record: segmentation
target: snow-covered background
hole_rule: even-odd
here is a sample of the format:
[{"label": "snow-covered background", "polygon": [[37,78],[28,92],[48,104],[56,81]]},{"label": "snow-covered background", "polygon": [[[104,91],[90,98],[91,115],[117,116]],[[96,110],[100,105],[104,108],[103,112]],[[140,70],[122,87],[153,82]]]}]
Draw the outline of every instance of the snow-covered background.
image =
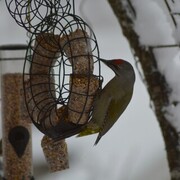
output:
[{"label": "snow-covered background", "polygon": [[[141,81],[138,73],[136,70],[136,82],[134,90],[134,95],[130,104],[127,109],[118,121],[109,132],[105,135],[97,146],[93,146],[96,136],[94,135],[88,137],[80,138],[70,137],[72,138],[67,139],[70,165],[70,169],[64,171],[51,174],[48,171],[47,165],[40,145],[41,140],[43,136],[36,128],[33,128],[33,151],[34,173],[36,180],[70,180],[74,179],[81,180],[148,180],[169,180],[170,178],[167,163],[165,149],[158,123],[155,118],[154,114],[150,108],[150,101],[144,85]],[[123,36],[119,25],[109,5],[106,0],[75,0],[77,12],[82,16],[93,29],[97,38],[100,50],[100,54],[102,58],[110,59],[113,58],[123,58],[130,62],[134,67],[134,61],[128,44],[126,40]],[[17,25],[8,13],[3,0],[0,0],[0,44],[25,43],[27,39],[25,31]],[[107,82],[114,74],[104,66],[102,66],[102,72]],[[156,13],[160,8],[152,4],[151,11],[155,10]],[[138,16],[142,19],[142,14]],[[143,7],[147,7],[145,3]],[[148,26],[147,31],[150,29]],[[79,11],[79,5],[81,8]],[[146,41],[147,39],[142,40]]]},{"label": "snow-covered background", "polygon": [[[140,37],[140,41],[142,45],[146,46],[150,46],[154,47],[153,51],[157,60],[158,68],[165,77],[168,84],[172,91],[169,99],[171,104],[167,107],[164,107],[165,114],[170,121],[171,124],[176,128],[178,133],[180,130],[180,118],[179,114],[180,110],[180,103],[180,82],[178,77],[180,77],[180,45],[179,47],[180,39],[180,1],[176,0],[171,0],[167,1],[169,7],[167,9],[167,5],[164,0],[134,0],[132,2],[135,9],[136,9],[137,15],[135,22],[135,29],[137,33]],[[177,105],[172,105],[175,103]]]}]

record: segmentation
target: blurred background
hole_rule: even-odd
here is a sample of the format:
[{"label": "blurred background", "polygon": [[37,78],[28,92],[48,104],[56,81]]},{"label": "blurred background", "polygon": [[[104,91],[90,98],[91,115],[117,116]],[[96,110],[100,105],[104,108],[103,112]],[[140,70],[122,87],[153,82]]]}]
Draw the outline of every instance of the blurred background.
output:
[{"label": "blurred background", "polygon": [[[119,25],[107,1],[103,0],[75,0],[76,12],[79,15],[91,26],[95,33],[99,46],[101,57],[106,59],[121,58],[130,62],[134,67],[136,71],[136,80],[133,97],[131,102],[127,109],[109,132],[105,135],[97,146],[94,146],[96,135],[80,138],[72,137],[67,139],[68,147],[70,168],[61,172],[49,173],[40,143],[43,136],[33,125],[33,153],[34,175],[36,180],[70,180],[74,179],[81,180],[142,180],[170,180],[164,144],[159,127],[152,110],[150,107],[150,100],[145,86],[141,80],[136,68],[135,63],[128,44],[126,40],[123,36]],[[12,17],[8,13],[4,0],[0,0],[0,45],[19,43],[28,43],[28,38],[25,30],[17,25]],[[102,74],[105,79],[104,84],[111,79],[114,75],[108,68],[102,65]],[[0,138],[2,135],[0,130],[0,132]]]}]

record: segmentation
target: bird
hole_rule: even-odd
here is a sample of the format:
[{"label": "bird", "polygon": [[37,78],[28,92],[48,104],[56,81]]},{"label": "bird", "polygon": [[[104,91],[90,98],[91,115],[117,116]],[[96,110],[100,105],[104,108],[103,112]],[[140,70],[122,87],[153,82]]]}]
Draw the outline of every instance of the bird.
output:
[{"label": "bird", "polygon": [[99,133],[96,140],[94,145],[97,145],[100,140],[110,129],[119,118],[124,111],[127,107],[132,98],[135,80],[135,73],[133,68],[131,64],[128,62],[122,59],[114,59],[110,60],[100,59],[101,63],[102,62],[114,71],[115,75],[105,86],[105,87],[98,92],[93,103],[93,106],[92,115],[90,119],[87,124],[83,127],[82,131],[79,133],[77,137],[87,136],[92,134]]}]

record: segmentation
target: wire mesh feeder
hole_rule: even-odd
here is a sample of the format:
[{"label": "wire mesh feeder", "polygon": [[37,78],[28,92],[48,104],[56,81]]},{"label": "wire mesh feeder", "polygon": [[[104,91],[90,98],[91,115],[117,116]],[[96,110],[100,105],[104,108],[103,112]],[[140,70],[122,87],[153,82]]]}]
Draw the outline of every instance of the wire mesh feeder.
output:
[{"label": "wire mesh feeder", "polygon": [[[70,12],[73,13],[74,11],[74,1],[72,0],[24,0],[5,0],[8,10],[12,17],[15,19],[16,23],[22,27],[24,27],[28,32],[33,33],[41,33],[36,30],[36,29],[39,25],[43,21],[45,20],[50,22],[50,18],[52,14],[56,14],[61,13],[59,14],[70,13]],[[73,1],[73,9],[70,2],[70,1]]]},{"label": "wire mesh feeder", "polygon": [[[91,114],[94,97],[99,89],[101,89],[102,79],[100,71],[99,50],[95,35],[89,26],[79,17],[75,15],[65,14],[67,15],[59,16],[55,15],[50,18],[53,20],[53,25],[51,28],[51,32],[45,32],[38,34],[34,33],[31,37],[28,50],[27,51],[25,63],[25,68],[30,64],[29,70],[28,74],[24,72],[24,88],[26,105],[32,121],[40,131],[54,139],[63,139],[71,136],[81,131],[81,127],[89,121]],[[42,22],[36,29],[38,32],[42,29],[46,28],[46,23]],[[31,50],[32,54],[28,54]]]}]

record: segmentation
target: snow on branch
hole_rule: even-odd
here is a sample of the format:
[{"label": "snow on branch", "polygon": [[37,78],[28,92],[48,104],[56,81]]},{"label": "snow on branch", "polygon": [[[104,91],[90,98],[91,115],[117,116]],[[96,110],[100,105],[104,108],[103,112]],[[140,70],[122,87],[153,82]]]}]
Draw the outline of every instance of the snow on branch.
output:
[{"label": "snow on branch", "polygon": [[155,57],[155,60],[157,64],[157,68],[160,72],[165,78],[169,87],[170,91],[169,95],[169,106],[163,107],[163,111],[170,121],[171,124],[176,128],[177,132],[180,132],[180,118],[179,114],[180,110],[180,84],[179,80],[180,74],[180,16],[172,13],[180,13],[180,0],[164,0],[160,2],[159,0],[153,0],[149,1],[145,0],[135,0],[127,2],[130,4],[129,9],[134,9],[136,16],[133,22],[135,32],[137,33],[141,45],[151,49],[152,53]]},{"label": "snow on branch", "polygon": [[177,42],[178,43],[180,43],[180,1],[178,0],[164,0],[165,3],[169,12],[169,14],[171,17],[173,24],[174,22],[175,30],[174,35]]},{"label": "snow on branch", "polygon": [[146,83],[147,89],[153,103],[156,116],[160,126],[165,143],[172,180],[180,179],[180,131],[180,54],[180,0],[113,0],[108,0],[114,11],[121,25],[124,34],[127,38],[129,42],[136,61],[137,66],[141,65],[143,73],[143,79]]}]

